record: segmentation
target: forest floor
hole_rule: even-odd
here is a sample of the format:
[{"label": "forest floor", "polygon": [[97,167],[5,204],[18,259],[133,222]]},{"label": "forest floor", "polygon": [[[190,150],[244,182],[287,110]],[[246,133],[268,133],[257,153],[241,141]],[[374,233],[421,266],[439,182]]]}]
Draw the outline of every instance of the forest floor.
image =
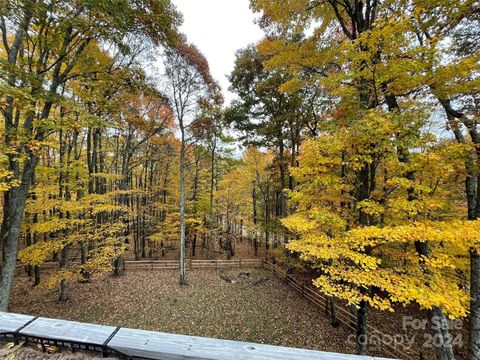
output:
[{"label": "forest floor", "polygon": [[48,317],[166,332],[289,346],[336,352],[353,353],[356,349],[346,341],[350,332],[345,328],[333,328],[323,314],[281,281],[262,269],[251,269],[248,279],[230,271],[221,273],[211,270],[193,270],[187,273],[188,285],[183,287],[178,284],[178,272],[173,270],[149,271],[131,271],[119,278],[107,276],[89,283],[76,283],[69,286],[70,301],[62,304],[57,301],[57,289],[42,287],[32,288],[28,278],[22,274],[17,276],[13,291],[10,311]]},{"label": "forest floor", "polygon": [[[344,325],[334,328],[324,313],[267,270],[261,269],[248,269],[248,276],[238,269],[221,271],[195,269],[187,273],[188,285],[181,287],[178,283],[178,274],[177,270],[131,271],[118,278],[106,275],[89,283],[71,283],[68,289],[70,300],[65,303],[58,303],[58,288],[32,287],[30,280],[22,271],[18,273],[13,290],[10,311],[40,316],[174,333],[296,347],[343,353],[355,353],[355,345],[349,337],[353,332]],[[401,308],[394,313],[371,311],[369,315],[369,323],[379,330],[379,334],[402,334],[402,320],[407,316],[411,319],[426,319],[426,314],[411,307]],[[415,333],[415,343],[408,353],[423,353],[423,359],[433,359],[433,350],[425,347],[427,333],[421,330]],[[388,357],[381,349],[370,346],[370,354]],[[459,359],[465,359],[464,346],[455,349]],[[462,340],[467,340],[464,332]]]},{"label": "forest floor", "polygon": [[0,359],[9,360],[118,360],[118,358],[112,357],[105,358],[100,354],[95,354],[91,352],[82,352],[78,351],[74,353],[68,350],[49,347],[47,352],[43,352],[40,348],[40,346],[36,347],[30,346],[25,346],[21,344],[17,345],[13,345],[12,343],[7,343],[3,345],[0,341]]}]

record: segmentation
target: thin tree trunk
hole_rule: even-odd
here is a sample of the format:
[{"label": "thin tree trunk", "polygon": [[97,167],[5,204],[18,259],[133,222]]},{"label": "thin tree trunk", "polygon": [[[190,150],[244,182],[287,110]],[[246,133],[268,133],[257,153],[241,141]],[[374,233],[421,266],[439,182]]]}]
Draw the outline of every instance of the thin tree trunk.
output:
[{"label": "thin tree trunk", "polygon": [[[478,216],[480,197],[479,191],[480,177],[474,166],[479,163],[480,157],[479,137],[476,128],[476,124],[471,124],[465,121],[465,117],[463,113],[457,111],[453,108],[449,99],[442,99],[436,92],[434,88],[431,88],[433,93],[437,98],[444,109],[447,117],[448,123],[454,135],[457,142],[461,144],[468,144],[460,128],[459,120],[463,120],[469,131],[472,141],[476,147],[476,156],[472,153],[468,153],[465,159],[466,178],[465,179],[465,187],[467,203],[467,216],[469,220],[476,220]],[[474,360],[480,360],[480,256],[476,249],[472,248],[469,253],[470,257],[470,305],[469,328],[469,342],[468,347],[469,359]],[[451,352],[453,357],[453,352],[445,349],[437,349],[437,356],[444,356],[444,359],[449,359]]]},{"label": "thin tree trunk", "polygon": [[210,229],[209,238],[209,253],[208,258],[213,260],[215,253],[215,248],[214,225],[214,196],[215,174],[215,149],[216,141],[214,138],[211,150],[211,166],[210,183],[209,206],[209,231]]},{"label": "thin tree trunk", "polygon": [[269,190],[267,185],[267,187],[265,197],[264,199],[265,203],[264,225],[265,243],[265,260],[268,260],[269,246],[269,227],[268,229],[269,223]]},{"label": "thin tree trunk", "polygon": [[279,147],[279,159],[280,165],[279,163],[280,173],[280,185],[281,187],[279,197],[279,217],[284,217],[287,215],[286,198],[285,194],[286,182],[286,173],[287,173],[285,161],[284,150],[284,145],[283,138],[280,138]]},{"label": "thin tree trunk", "polygon": [[254,231],[255,233],[253,241],[254,251],[254,257],[258,256],[258,237],[256,228],[257,222],[257,209],[256,205],[257,201],[256,196],[256,187],[254,182],[252,189],[252,203],[253,217]]},{"label": "thin tree trunk", "polygon": [[180,215],[180,263],[180,277],[179,281],[180,285],[186,285],[185,266],[185,226],[185,138],[184,129],[182,121],[180,121],[181,135],[180,167],[180,192],[179,196]]}]

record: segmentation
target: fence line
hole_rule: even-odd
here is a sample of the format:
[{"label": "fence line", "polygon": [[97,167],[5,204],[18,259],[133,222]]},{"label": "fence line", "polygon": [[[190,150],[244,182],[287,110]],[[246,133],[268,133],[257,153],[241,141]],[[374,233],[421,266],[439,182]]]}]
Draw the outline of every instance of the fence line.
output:
[{"label": "fence line", "polygon": [[[211,268],[215,269],[232,267],[236,268],[249,267],[263,267],[263,259],[250,259],[219,260],[204,260],[186,259],[186,269],[206,269]],[[126,270],[156,270],[179,269],[179,260],[128,260],[124,262]],[[47,262],[41,265],[42,270],[43,269],[59,268],[59,262]],[[69,263],[79,265],[79,260],[74,262]],[[18,265],[17,268],[21,268],[25,265]]]},{"label": "fence line", "polygon": [[[264,260],[264,268],[272,271],[275,275],[283,280],[304,297],[324,311],[327,316],[329,309],[329,299],[323,294],[310,286],[306,285],[291,275],[287,273],[287,271],[279,266]],[[356,332],[356,315],[351,312],[341,304],[335,304],[336,313],[336,317],[338,321],[352,330]],[[396,358],[399,357],[405,360],[415,360],[414,356],[407,354],[403,351],[398,349],[391,345],[382,343],[382,350],[388,355]],[[381,333],[380,331],[368,324],[368,333]]]},{"label": "fence line", "polygon": [[[263,263],[261,259],[246,259],[224,260],[201,260],[187,259],[185,264],[187,269],[212,269],[227,268],[258,267],[262,267]],[[179,260],[152,260],[150,261],[126,261],[125,266],[126,270],[133,269],[177,269],[179,266]]]}]

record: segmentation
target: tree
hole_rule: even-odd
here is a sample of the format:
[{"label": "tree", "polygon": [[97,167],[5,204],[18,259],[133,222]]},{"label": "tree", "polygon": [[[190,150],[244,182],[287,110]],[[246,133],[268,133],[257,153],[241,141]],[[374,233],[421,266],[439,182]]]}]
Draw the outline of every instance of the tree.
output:
[{"label": "tree", "polygon": [[[261,23],[269,35],[258,47],[261,54],[267,59],[264,63],[265,69],[286,71],[292,78],[280,87],[289,92],[305,85],[304,73],[314,73],[323,90],[333,95],[338,121],[336,127],[356,126],[372,109],[386,107],[393,114],[400,114],[407,109],[412,94],[422,95],[423,85],[432,79],[428,64],[441,58],[425,52],[425,45],[411,46],[426,27],[441,24],[437,29],[454,29],[468,13],[475,12],[475,6],[470,2],[432,4],[424,2],[393,2],[386,4],[377,2],[347,1],[306,2],[290,1],[280,3],[268,0],[252,2],[253,7],[263,13]],[[357,170],[354,195],[357,203],[363,204],[375,193],[378,183],[373,181],[379,168],[376,160],[368,160]],[[415,182],[415,172],[411,168],[412,151],[406,143],[412,132],[420,134],[415,124],[407,124],[394,135],[399,142],[396,148],[397,157],[405,167],[405,176],[408,181]],[[429,242],[416,241],[416,249],[420,258],[429,257],[432,253]],[[378,220],[368,215],[368,208],[360,208],[358,216],[363,226],[374,225]],[[470,76],[470,59],[464,63],[459,62],[452,74]],[[377,151],[377,143],[366,143],[359,156],[368,159]],[[447,345],[437,348],[438,358],[453,358],[452,348]],[[415,204],[417,195],[412,188],[405,196],[408,203]],[[453,14],[448,26],[441,20],[443,13]],[[306,30],[312,23],[315,30],[306,36]],[[442,308],[433,308],[434,312],[442,316]],[[358,336],[366,335],[361,330],[366,326],[359,326]],[[436,47],[438,38],[434,36],[432,43]],[[359,352],[365,352],[367,347],[359,347]]]},{"label": "tree", "polygon": [[209,153],[210,166],[208,220],[209,233],[208,256],[210,259],[214,259],[215,247],[214,200],[214,195],[216,175],[216,156],[222,142],[229,141],[223,134],[223,127],[224,113],[222,107],[224,99],[220,92],[220,88],[216,85],[211,97],[207,99],[202,99],[199,104],[201,110],[201,114],[195,121],[192,128],[192,132],[195,139],[204,145]]},{"label": "tree", "polygon": [[[233,237],[230,224],[235,222],[243,224],[250,233],[253,243],[255,255],[257,255],[259,239],[263,236],[265,249],[264,257],[267,259],[269,255],[271,224],[273,181],[273,162],[274,156],[271,150],[263,152],[256,148],[250,147],[245,151],[241,162],[222,177],[217,194],[219,211],[226,215],[227,231],[226,230],[227,245],[227,249],[231,250],[232,246],[231,241]],[[257,206],[260,201],[262,211],[260,215]],[[262,219],[262,225],[258,222]],[[257,196],[258,193],[261,197]]]},{"label": "tree", "polygon": [[200,99],[208,97],[214,88],[215,84],[209,72],[208,63],[204,56],[200,53],[196,47],[185,43],[181,43],[175,48],[167,51],[165,60],[166,74],[169,80],[170,95],[172,100],[172,105],[179,125],[181,141],[180,151],[179,196],[180,228],[180,285],[186,284],[185,271],[185,243],[186,239],[185,212],[185,178],[187,133],[191,123],[196,117],[199,111],[198,107]]},{"label": "tree", "polygon": [[[478,6],[474,1],[461,1],[453,3],[442,2],[434,6],[422,1],[410,3],[412,30],[416,34],[417,46],[423,50],[422,54],[425,61],[423,74],[431,93],[444,111],[447,124],[459,144],[470,145],[470,151],[465,154],[465,192],[467,204],[467,219],[474,221],[479,217],[479,203],[480,185],[478,171],[480,162],[479,151],[480,138],[476,120],[479,116],[478,97],[478,80],[477,76],[480,51],[475,44],[475,30],[479,29]],[[473,359],[480,359],[480,285],[479,281],[480,267],[480,256],[475,245],[469,250],[470,262],[470,302],[469,357]],[[443,14],[449,14],[448,20],[441,20]],[[450,41],[451,45],[445,49],[442,44]],[[440,59],[449,58],[445,61]]]},{"label": "tree", "polygon": [[99,40],[129,50],[129,44],[124,42],[126,34],[131,34],[148,39],[156,43],[174,42],[180,18],[169,2],[139,2],[133,3],[126,1],[117,2],[114,6],[100,2],[78,3],[65,3],[25,1],[26,2],[4,1],[1,8],[0,28],[2,33],[2,65],[1,84],[3,96],[2,105],[5,132],[4,145],[9,163],[8,167],[19,184],[4,191],[4,210],[0,237],[2,245],[3,259],[1,274],[0,309],[6,310],[16,263],[21,223],[28,194],[39,159],[38,151],[50,134],[51,115],[62,98],[62,90],[69,80],[86,75],[75,68],[81,55],[92,41]]},{"label": "tree", "polygon": [[[291,80],[290,74],[280,69],[269,70],[264,67],[264,63],[268,60],[269,56],[262,56],[263,55],[252,45],[238,51],[236,55],[235,67],[229,78],[231,85],[230,90],[234,92],[239,96],[226,111],[226,120],[241,134],[240,138],[246,146],[266,146],[276,149],[277,158],[275,162],[279,173],[279,182],[276,195],[278,202],[275,207],[275,215],[281,218],[287,215],[287,206],[284,192],[287,187],[293,188],[293,179],[287,179],[288,175],[287,169],[290,156],[290,164],[295,165],[295,155],[301,140],[300,133],[318,121],[316,112],[325,101],[316,91],[310,91],[316,87],[314,86],[307,91],[306,87],[290,92],[283,91],[281,88],[283,84]],[[290,154],[288,154],[288,145],[290,145]]]}]

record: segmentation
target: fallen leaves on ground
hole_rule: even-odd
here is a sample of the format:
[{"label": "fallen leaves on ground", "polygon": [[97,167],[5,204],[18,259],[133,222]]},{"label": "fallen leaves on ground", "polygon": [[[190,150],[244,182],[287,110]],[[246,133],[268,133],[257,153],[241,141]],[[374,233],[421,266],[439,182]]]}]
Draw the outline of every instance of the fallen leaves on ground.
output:
[{"label": "fallen leaves on ground", "polygon": [[228,283],[220,278],[219,274],[212,270],[192,270],[187,274],[188,286],[178,285],[178,273],[174,270],[148,271],[132,271],[119,278],[107,276],[89,283],[70,283],[68,288],[70,301],[62,304],[58,302],[58,289],[50,289],[42,287],[32,288],[27,277],[23,275],[17,276],[12,296],[11,312],[30,314],[40,316],[174,333],[314,349],[336,352],[352,353],[356,350],[347,340],[349,333],[345,328],[333,328],[322,312],[270,273],[258,270],[248,270],[257,277],[265,276],[266,280],[254,285],[247,282]]}]

